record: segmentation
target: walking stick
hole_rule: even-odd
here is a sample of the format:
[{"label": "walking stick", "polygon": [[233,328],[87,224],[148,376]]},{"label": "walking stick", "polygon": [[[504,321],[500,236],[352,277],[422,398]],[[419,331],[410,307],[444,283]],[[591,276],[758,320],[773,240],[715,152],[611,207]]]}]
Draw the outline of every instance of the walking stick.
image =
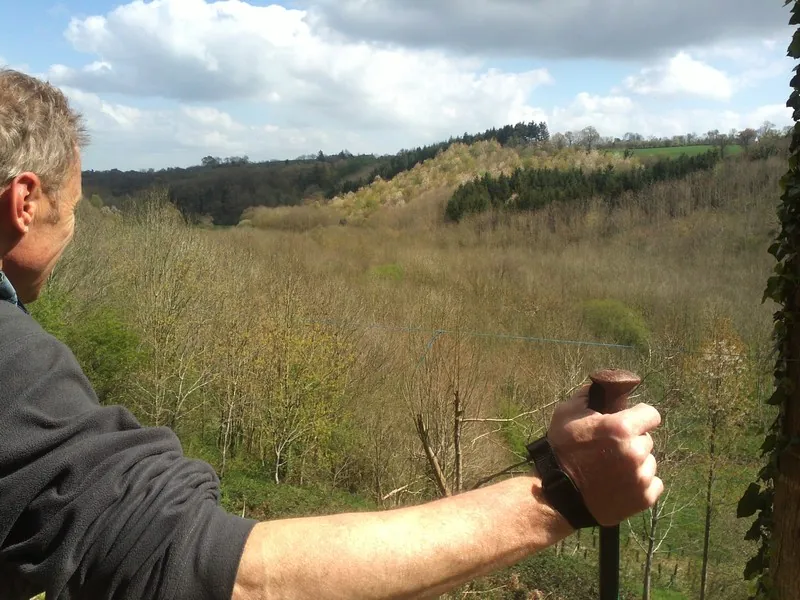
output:
[{"label": "walking stick", "polygon": [[[631,372],[611,369],[600,371],[590,375],[592,383],[589,390],[589,408],[597,412],[608,414],[622,411],[627,407],[629,394],[635,387],[641,383],[641,379]],[[618,600],[619,594],[619,574],[620,552],[619,525],[611,527],[600,527],[600,554],[599,558],[600,594],[600,600]]]}]

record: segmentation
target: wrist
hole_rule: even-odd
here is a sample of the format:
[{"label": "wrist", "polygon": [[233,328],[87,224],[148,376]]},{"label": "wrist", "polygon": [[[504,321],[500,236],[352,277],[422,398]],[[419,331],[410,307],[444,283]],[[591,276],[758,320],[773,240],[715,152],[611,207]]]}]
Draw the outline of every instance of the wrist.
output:
[{"label": "wrist", "polygon": [[544,492],[542,481],[538,476],[530,476],[529,480],[530,486],[530,492],[536,506],[535,510],[538,516],[534,527],[532,544],[538,549],[551,546],[572,534],[575,530],[565,517],[551,505]]},{"label": "wrist", "polygon": [[546,436],[533,442],[527,446],[530,461],[534,463],[535,469],[542,483],[542,492],[548,503],[564,517],[574,529],[598,526],[597,521],[588,509],[581,493],[570,476],[563,468]]}]

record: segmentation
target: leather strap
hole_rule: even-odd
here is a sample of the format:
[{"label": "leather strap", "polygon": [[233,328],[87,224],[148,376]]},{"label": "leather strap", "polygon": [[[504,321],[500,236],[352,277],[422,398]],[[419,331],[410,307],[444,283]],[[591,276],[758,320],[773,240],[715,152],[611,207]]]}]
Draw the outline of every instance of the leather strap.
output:
[{"label": "leather strap", "polygon": [[529,461],[533,462],[542,481],[544,495],[553,508],[564,516],[574,529],[578,529],[598,526],[599,524],[589,511],[580,492],[567,473],[563,471],[545,435],[527,446]]}]

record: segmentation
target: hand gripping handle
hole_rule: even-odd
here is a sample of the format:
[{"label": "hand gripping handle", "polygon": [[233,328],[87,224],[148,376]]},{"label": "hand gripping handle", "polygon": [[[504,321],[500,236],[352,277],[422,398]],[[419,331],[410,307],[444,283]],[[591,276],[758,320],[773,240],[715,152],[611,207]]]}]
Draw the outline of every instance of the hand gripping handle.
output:
[{"label": "hand gripping handle", "polygon": [[[606,414],[619,412],[627,408],[629,394],[641,383],[641,379],[635,374],[622,370],[610,369],[596,372],[589,376],[592,382],[589,391],[589,400],[588,407],[592,410]],[[620,560],[619,537],[619,526],[612,527],[602,527],[600,533],[600,600],[618,600],[619,594],[619,564]]]}]

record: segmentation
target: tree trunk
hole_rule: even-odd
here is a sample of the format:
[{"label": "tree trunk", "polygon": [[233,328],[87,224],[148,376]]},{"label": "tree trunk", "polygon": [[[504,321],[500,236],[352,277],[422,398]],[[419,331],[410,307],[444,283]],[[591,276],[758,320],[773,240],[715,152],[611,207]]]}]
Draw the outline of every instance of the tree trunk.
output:
[{"label": "tree trunk", "polygon": [[432,471],[440,494],[444,497],[450,496],[451,493],[446,481],[445,477],[438,460],[429,440],[428,431],[425,426],[422,414],[417,414],[416,419],[416,429]]},{"label": "tree trunk", "polygon": [[656,536],[659,517],[659,504],[657,501],[651,510],[650,525],[648,535],[648,543],[645,560],[645,564],[643,588],[643,600],[650,600],[652,572],[652,567],[656,546]]},{"label": "tree trunk", "polygon": [[456,390],[454,394],[454,446],[455,468],[455,493],[460,493],[463,489],[463,464],[461,442],[461,436],[463,424],[463,410],[460,397],[459,390]]},{"label": "tree trunk", "polygon": [[713,487],[715,471],[715,440],[716,428],[712,426],[710,444],[709,460],[710,460],[708,473],[706,503],[704,537],[700,589],[700,600],[705,600],[707,584],[708,568],[708,560],[710,537],[713,496]]},{"label": "tree trunk", "polygon": [[[779,459],[779,469],[775,485],[773,540],[770,557],[770,576],[778,600],[792,600],[800,598],[800,514],[800,444],[796,443],[788,448]],[[800,440],[800,363],[795,360],[788,362],[788,373],[794,385],[794,393],[787,398],[782,409],[784,434],[791,440]],[[797,359],[800,355],[800,327],[790,321],[790,337],[791,358]],[[791,315],[800,308],[800,290],[795,295]],[[799,265],[795,264],[792,271],[797,273]]]},{"label": "tree trunk", "polygon": [[224,477],[227,461],[228,452],[230,441],[230,435],[233,407],[232,401],[229,405],[227,417],[224,427],[222,455],[222,461],[220,474],[220,478]]}]

